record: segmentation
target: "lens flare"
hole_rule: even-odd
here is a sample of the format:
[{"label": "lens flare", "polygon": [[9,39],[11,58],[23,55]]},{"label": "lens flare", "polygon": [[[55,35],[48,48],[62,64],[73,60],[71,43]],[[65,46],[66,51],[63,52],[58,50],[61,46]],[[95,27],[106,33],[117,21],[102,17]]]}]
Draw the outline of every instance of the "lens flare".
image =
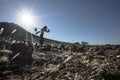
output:
[{"label": "lens flare", "polygon": [[32,25],[34,25],[36,20],[35,19],[34,15],[29,11],[27,10],[22,10],[19,14],[19,16],[20,22],[27,26]]}]

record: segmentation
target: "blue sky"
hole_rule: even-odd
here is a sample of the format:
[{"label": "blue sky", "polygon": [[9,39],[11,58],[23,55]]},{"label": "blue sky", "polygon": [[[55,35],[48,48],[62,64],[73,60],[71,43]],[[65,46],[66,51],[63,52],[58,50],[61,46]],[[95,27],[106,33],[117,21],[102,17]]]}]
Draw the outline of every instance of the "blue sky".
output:
[{"label": "blue sky", "polygon": [[[19,21],[18,16],[17,18],[17,13],[21,11],[21,8],[31,10],[31,11],[34,15],[38,17],[36,23],[37,24],[33,27],[40,27],[44,25],[47,25],[49,29],[50,27],[51,32],[45,34],[45,37],[61,41],[72,42],[78,42],[85,41],[90,43],[91,44],[120,44],[120,0],[0,0],[0,22],[4,21],[9,22],[13,22],[22,26],[24,26]],[[29,31],[33,33],[35,32],[31,29],[33,29],[32,27]]]}]

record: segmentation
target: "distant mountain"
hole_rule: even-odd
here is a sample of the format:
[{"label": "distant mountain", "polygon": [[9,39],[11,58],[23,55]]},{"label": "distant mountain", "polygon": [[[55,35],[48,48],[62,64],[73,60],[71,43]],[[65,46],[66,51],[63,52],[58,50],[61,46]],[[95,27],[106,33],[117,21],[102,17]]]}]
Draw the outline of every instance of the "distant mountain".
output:
[{"label": "distant mountain", "polygon": [[[2,34],[1,33],[0,37],[6,37],[4,38],[11,37],[13,39],[21,41],[26,39],[26,33],[28,35],[27,38],[28,41],[31,41],[32,40],[31,35],[33,36],[34,42],[39,42],[39,37],[29,32],[28,32],[24,29],[18,25],[13,23],[4,22],[0,22],[0,29],[3,28],[4,28],[4,30]],[[56,43],[54,44],[66,43],[64,42],[58,41],[44,38],[44,42],[47,43],[51,43],[49,44]],[[16,29],[16,32],[12,34],[10,33],[14,30]]]}]

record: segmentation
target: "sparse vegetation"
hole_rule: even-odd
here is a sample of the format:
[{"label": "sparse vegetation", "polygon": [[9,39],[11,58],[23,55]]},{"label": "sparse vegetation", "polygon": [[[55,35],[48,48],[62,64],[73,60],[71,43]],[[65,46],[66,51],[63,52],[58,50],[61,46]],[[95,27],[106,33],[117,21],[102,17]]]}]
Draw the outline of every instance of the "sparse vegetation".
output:
[{"label": "sparse vegetation", "polygon": [[83,46],[88,45],[90,44],[87,42],[82,41],[81,44],[81,45],[85,45]]}]

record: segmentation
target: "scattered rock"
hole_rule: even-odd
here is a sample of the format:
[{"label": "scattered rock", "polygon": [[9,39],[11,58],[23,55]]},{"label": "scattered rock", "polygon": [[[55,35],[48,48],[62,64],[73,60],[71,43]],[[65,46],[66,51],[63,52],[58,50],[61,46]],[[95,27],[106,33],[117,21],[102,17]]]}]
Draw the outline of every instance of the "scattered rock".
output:
[{"label": "scattered rock", "polygon": [[33,58],[32,65],[27,65],[27,64],[23,67],[20,66],[20,65],[13,62],[12,64],[6,64],[9,66],[4,67],[0,67],[1,69],[0,75],[4,75],[5,76],[1,76],[0,79],[9,80],[47,80],[120,80],[120,76],[119,78],[120,72],[120,57],[118,48],[119,50],[120,48],[117,46],[92,46],[84,52],[75,53],[77,52],[71,53],[67,52],[59,53],[50,51],[45,53],[43,52],[38,52],[32,55],[32,60]]}]

